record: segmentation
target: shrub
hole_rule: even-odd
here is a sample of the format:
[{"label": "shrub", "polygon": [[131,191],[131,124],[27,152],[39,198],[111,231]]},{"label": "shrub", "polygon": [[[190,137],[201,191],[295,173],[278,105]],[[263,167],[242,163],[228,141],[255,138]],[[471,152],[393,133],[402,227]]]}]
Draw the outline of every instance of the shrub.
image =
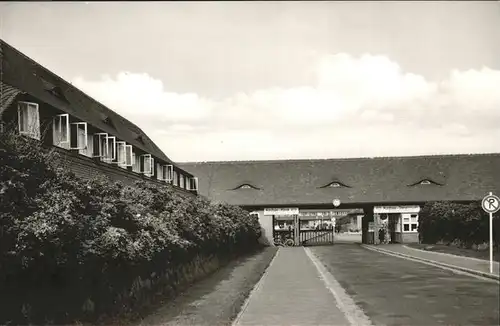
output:
[{"label": "shrub", "polygon": [[[454,243],[468,248],[474,245],[478,245],[489,242],[489,214],[484,212],[479,202],[475,202],[470,204],[460,204],[448,202],[430,202],[423,207],[419,217],[419,236],[422,243],[433,244],[443,242],[449,244]],[[500,217],[498,213],[494,215],[493,223],[494,241],[496,247],[499,243],[498,237],[500,234]]]},{"label": "shrub", "polygon": [[0,305],[2,309],[1,323],[11,322],[23,324],[30,322],[41,323],[48,321],[66,323],[76,320],[95,320],[99,315],[119,310],[124,304],[133,305],[134,295],[132,289],[136,287],[138,278],[150,279],[152,275],[163,276],[166,282],[175,283],[176,275],[182,272],[182,267],[202,257],[219,256],[229,258],[257,248],[260,228],[257,218],[250,215],[241,208],[224,204],[213,204],[201,197],[182,196],[168,185],[162,186],[143,181],[137,183],[132,187],[110,182],[102,175],[90,180],[83,180],[57,168],[57,154],[43,147],[36,141],[9,133],[0,134],[0,250]]}]

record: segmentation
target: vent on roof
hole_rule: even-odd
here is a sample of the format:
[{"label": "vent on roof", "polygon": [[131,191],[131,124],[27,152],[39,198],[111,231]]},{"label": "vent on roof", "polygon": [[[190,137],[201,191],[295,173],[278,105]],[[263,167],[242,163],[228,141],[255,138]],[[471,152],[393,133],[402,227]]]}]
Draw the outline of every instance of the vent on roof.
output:
[{"label": "vent on roof", "polygon": [[40,77],[41,80],[44,88],[46,91],[59,98],[67,102],[68,101],[60,87],[55,85]]},{"label": "vent on roof", "polygon": [[237,187],[232,189],[232,190],[247,189],[251,189],[260,190],[259,188],[247,183],[243,184],[242,184]]},{"label": "vent on roof", "polygon": [[116,128],[113,122],[110,117],[105,117],[107,118],[103,119],[103,122],[109,126],[115,129],[116,129]]},{"label": "vent on roof", "polygon": [[143,135],[141,135],[137,137],[136,140],[141,143],[144,144],[145,144],[144,140],[142,136]]}]

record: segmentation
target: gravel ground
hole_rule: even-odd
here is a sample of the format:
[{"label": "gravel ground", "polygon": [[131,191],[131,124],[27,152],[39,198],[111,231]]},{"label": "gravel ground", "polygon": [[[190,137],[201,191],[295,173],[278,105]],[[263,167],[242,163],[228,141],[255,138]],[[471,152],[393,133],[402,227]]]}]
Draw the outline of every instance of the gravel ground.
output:
[{"label": "gravel ground", "polygon": [[486,281],[464,275],[460,275],[435,267],[367,250],[355,244],[339,244],[329,247],[311,247],[312,251],[328,269],[346,292],[364,312],[374,325],[499,325],[500,321],[499,312],[500,286],[492,281]]},{"label": "gravel ground", "polygon": [[259,280],[274,256],[277,249],[273,247],[269,247],[260,252],[248,257],[243,257],[230,263],[204,280],[197,283],[144,319],[138,325],[229,325],[236,316],[248,295]]}]

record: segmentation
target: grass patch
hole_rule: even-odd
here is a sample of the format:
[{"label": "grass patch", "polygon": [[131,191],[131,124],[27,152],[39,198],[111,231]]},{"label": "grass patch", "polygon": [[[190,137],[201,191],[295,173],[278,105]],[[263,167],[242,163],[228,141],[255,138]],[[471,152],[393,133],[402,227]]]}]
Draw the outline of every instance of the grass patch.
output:
[{"label": "grass patch", "polygon": [[[406,246],[410,247],[423,250],[451,254],[461,256],[474,258],[486,260],[489,260],[489,249],[483,250],[478,250],[463,248],[458,247],[453,245],[435,244],[409,244]],[[499,262],[500,260],[500,254],[498,248],[494,248],[493,260]]]},{"label": "grass patch", "polygon": [[137,325],[230,325],[239,312],[249,294],[255,285],[260,279],[277,251],[277,247],[267,247],[256,253],[236,259],[203,280],[194,284],[175,298],[164,303],[148,316],[141,321],[133,324]]}]

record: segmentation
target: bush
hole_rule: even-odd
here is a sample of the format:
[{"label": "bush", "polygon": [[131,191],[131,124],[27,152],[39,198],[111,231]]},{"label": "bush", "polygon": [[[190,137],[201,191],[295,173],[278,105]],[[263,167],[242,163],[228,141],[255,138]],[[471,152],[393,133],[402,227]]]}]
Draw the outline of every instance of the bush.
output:
[{"label": "bush", "polygon": [[162,275],[171,283],[175,283],[176,274],[183,272],[181,267],[203,257],[221,256],[229,258],[257,248],[260,231],[258,220],[239,207],[222,204],[213,204],[201,197],[182,196],[168,185],[162,186],[147,182],[139,182],[133,187],[111,182],[104,177],[97,177],[91,180],[82,180],[69,173],[57,169],[57,154],[41,146],[39,142],[9,133],[0,134],[0,279],[0,305],[2,312],[0,323],[12,322],[23,324],[30,322],[40,323],[47,322],[68,323],[74,320],[94,320],[100,315],[121,309],[125,302],[130,306],[135,294],[131,292],[138,278],[151,279],[153,275]]},{"label": "bush", "polygon": [[[469,248],[475,245],[480,245],[489,242],[489,214],[485,213],[482,208],[480,202],[476,202],[469,204],[460,204],[448,202],[433,202],[425,204],[419,216],[419,235],[421,243],[431,244],[442,243],[451,244],[453,243],[463,247]],[[493,223],[494,243],[496,247],[499,244],[500,226],[500,217],[498,213],[494,215]]]}]

